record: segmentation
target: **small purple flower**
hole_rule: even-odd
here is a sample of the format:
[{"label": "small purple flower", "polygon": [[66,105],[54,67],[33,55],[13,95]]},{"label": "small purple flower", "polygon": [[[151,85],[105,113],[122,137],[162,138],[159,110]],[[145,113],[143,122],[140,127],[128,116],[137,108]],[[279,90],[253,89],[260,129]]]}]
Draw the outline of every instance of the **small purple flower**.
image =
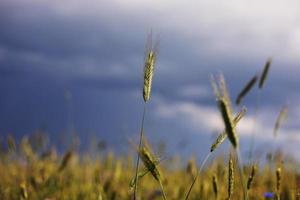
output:
[{"label": "small purple flower", "polygon": [[264,195],[265,199],[273,199],[274,195],[272,192],[265,192]]}]

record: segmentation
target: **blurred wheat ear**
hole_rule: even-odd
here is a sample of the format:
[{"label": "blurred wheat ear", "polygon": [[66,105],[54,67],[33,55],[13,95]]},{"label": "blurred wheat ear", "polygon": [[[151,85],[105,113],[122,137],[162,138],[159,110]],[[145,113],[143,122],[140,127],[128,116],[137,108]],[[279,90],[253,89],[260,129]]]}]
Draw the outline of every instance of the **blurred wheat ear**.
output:
[{"label": "blurred wheat ear", "polygon": [[16,150],[16,145],[14,137],[12,135],[8,135],[7,138],[7,143],[9,152],[15,152]]},{"label": "blurred wheat ear", "polygon": [[258,77],[256,74],[244,87],[239,94],[236,100],[236,104],[239,105],[240,105],[240,104],[242,100],[250,91],[253,87],[257,81]]},{"label": "blurred wheat ear", "polygon": [[287,119],[288,113],[288,108],[287,106],[283,106],[281,109],[276,121],[273,133],[275,138],[278,134],[279,129],[282,123]]},{"label": "blurred wheat ear", "polygon": [[248,178],[247,185],[247,190],[249,191],[252,185],[254,178],[255,175],[257,170],[257,167],[254,163],[251,168],[251,172]]},{"label": "blurred wheat ear", "polygon": [[216,199],[218,199],[218,185],[217,176],[215,175],[213,175],[212,181],[213,189],[215,196]]},{"label": "blurred wheat ear", "polygon": [[228,192],[227,190],[228,194],[228,198],[226,199],[230,200],[232,196],[234,188],[234,166],[231,154],[229,157],[228,166]]},{"label": "blurred wheat ear", "polygon": [[68,151],[63,157],[62,161],[58,169],[59,172],[63,171],[69,164],[73,155],[73,152],[72,151]]},{"label": "blurred wheat ear", "polygon": [[282,171],[280,167],[279,166],[276,170],[276,200],[280,200],[280,191],[281,185],[282,175]]},{"label": "blurred wheat ear", "polygon": [[261,75],[259,83],[259,89],[262,89],[267,79],[268,74],[270,66],[271,66],[272,60],[273,59],[269,58],[266,63],[264,67],[264,69]]}]

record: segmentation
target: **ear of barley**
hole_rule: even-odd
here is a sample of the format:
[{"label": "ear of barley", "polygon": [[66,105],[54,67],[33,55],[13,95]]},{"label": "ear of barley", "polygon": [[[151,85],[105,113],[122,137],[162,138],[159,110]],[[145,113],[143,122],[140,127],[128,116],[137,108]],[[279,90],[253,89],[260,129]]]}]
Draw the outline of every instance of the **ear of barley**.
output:
[{"label": "ear of barley", "polygon": [[236,100],[236,104],[239,105],[241,101],[249,92],[253,87],[257,81],[258,78],[256,74],[245,86],[241,91],[238,96]]},{"label": "ear of barley", "polygon": [[161,180],[160,174],[157,168],[156,162],[153,156],[149,150],[145,147],[142,147],[139,151],[139,155],[145,166],[150,172],[154,178],[158,181],[162,181]]},{"label": "ear of barley", "polygon": [[234,121],[233,123],[232,115],[230,111],[230,109],[227,103],[224,98],[220,98],[219,100],[218,98],[218,104],[222,117],[223,121],[225,125],[225,129],[228,137],[230,141],[234,148],[237,148],[239,143],[235,128]]},{"label": "ear of barley", "polygon": [[281,181],[281,169],[279,166],[276,171],[276,190],[279,191],[280,191]]},{"label": "ear of barley", "polygon": [[232,115],[231,103],[228,91],[226,85],[225,79],[223,75],[220,75],[219,80],[219,84],[217,84],[215,80],[213,78],[211,79],[212,83],[212,86],[214,90],[215,96],[216,94],[218,106],[222,116],[223,121],[225,125],[225,130],[229,139],[235,149],[238,145],[238,139],[235,128]]},{"label": "ear of barley", "polygon": [[278,131],[283,121],[285,121],[287,118],[288,112],[288,108],[287,106],[283,106],[285,107],[281,107],[283,108],[281,109],[276,121],[273,133],[275,137],[278,135]]},{"label": "ear of barley", "polygon": [[144,77],[143,96],[144,102],[145,102],[149,101],[151,93],[152,83],[153,76],[156,59],[158,48],[159,43],[158,40],[157,40],[155,45],[153,47],[152,42],[152,33],[150,33],[148,37],[148,41],[146,47],[146,52],[144,68]]},{"label": "ear of barley", "polygon": [[214,194],[215,194],[215,198],[217,199],[218,195],[218,183],[216,175],[213,175],[212,181]]},{"label": "ear of barley", "polygon": [[230,109],[232,108],[231,99],[230,99],[228,90],[226,84],[225,78],[223,74],[222,73],[219,77],[219,84],[220,92],[223,97],[227,103]]},{"label": "ear of barley", "polygon": [[154,69],[154,66],[156,57],[154,51],[150,50],[148,53],[147,59],[145,63],[144,72],[144,81],[143,92],[143,96],[144,102],[147,102],[150,98],[152,85],[152,81]]},{"label": "ear of barley", "polygon": [[62,171],[69,165],[71,158],[73,155],[72,151],[68,151],[63,157],[63,158],[58,170],[60,172]]},{"label": "ear of barley", "polygon": [[244,106],[236,116],[235,116],[234,121],[235,127],[239,121],[244,117],[247,111],[247,108],[245,107]]},{"label": "ear of barley", "polygon": [[21,183],[20,186],[20,193],[21,199],[28,199],[28,194],[27,189],[25,183]]},{"label": "ear of barley", "polygon": [[230,200],[232,196],[234,188],[234,166],[233,161],[231,156],[230,154],[228,165],[228,192],[227,190],[228,194],[228,200]]},{"label": "ear of barley", "polygon": [[213,91],[213,92],[217,99],[221,98],[221,97],[225,99],[228,103],[228,104],[231,108],[231,100],[230,100],[228,91],[225,80],[224,76],[221,74],[220,74],[217,80],[212,76],[210,78],[211,84]]},{"label": "ear of barley", "polygon": [[251,172],[248,178],[247,185],[247,190],[250,190],[251,186],[253,182],[253,180],[257,170],[257,166],[254,164],[253,163],[251,170]]},{"label": "ear of barley", "polygon": [[[224,142],[227,137],[227,135],[226,131],[222,131],[224,132],[220,133],[214,142],[211,146],[211,150],[210,151],[212,152],[218,148],[220,144],[221,145]],[[245,114],[246,113],[246,109],[244,106],[241,111],[238,113],[234,119],[234,125],[236,126],[237,124]]]},{"label": "ear of barley", "polygon": [[[138,173],[138,179],[142,178],[151,171],[148,170],[150,169],[145,168],[143,171]],[[130,184],[129,184],[132,189],[135,185],[136,183],[136,178],[134,176],[130,182]],[[154,162],[157,166],[159,164],[161,160],[159,161],[154,161]]]},{"label": "ear of barley", "polygon": [[16,145],[14,137],[12,135],[8,135],[7,138],[7,143],[9,152],[15,152],[16,150]]},{"label": "ear of barley", "polygon": [[270,65],[271,67],[272,60],[273,59],[269,58],[266,63],[263,71],[260,78],[259,85],[259,89],[262,89],[264,85],[267,78],[267,76],[269,71]]},{"label": "ear of barley", "polygon": [[278,167],[276,171],[276,200],[280,200],[280,190],[281,186],[282,172],[280,167]]},{"label": "ear of barley", "polygon": [[215,151],[219,146],[220,145],[224,142],[227,137],[227,133],[225,131],[221,133],[220,133],[216,139],[211,146],[210,151],[211,152]]},{"label": "ear of barley", "polygon": [[157,180],[160,186],[162,191],[163,199],[165,200],[167,199],[164,190],[162,182],[162,179],[159,171],[157,167],[157,161],[152,154],[150,150],[150,149],[147,148],[146,145],[145,146],[139,149],[139,155],[145,166],[150,172],[154,178],[156,180]]}]

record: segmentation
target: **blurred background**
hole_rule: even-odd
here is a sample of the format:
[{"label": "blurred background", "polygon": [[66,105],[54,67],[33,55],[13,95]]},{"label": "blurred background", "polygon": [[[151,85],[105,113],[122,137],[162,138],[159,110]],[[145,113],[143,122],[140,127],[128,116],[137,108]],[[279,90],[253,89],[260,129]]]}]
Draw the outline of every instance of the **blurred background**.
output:
[{"label": "blurred background", "polygon": [[[133,150],[127,140],[138,140],[143,107],[142,89],[143,81],[143,67],[147,35],[151,29],[155,38],[159,35],[159,51],[154,75],[152,95],[148,107],[145,125],[145,134],[149,140],[164,150],[164,156],[178,155],[195,155],[200,158],[208,151],[213,140],[223,127],[211,88],[209,76],[213,74],[224,73],[231,96],[234,100],[247,81],[256,74],[260,74],[268,58],[273,60],[265,87],[261,92],[255,87],[242,102],[248,109],[247,115],[238,126],[243,154],[247,154],[253,135],[255,139],[255,156],[262,157],[275,149],[280,149],[285,153],[300,159],[299,149],[300,139],[300,96],[299,92],[300,80],[300,2],[295,0],[281,0],[277,1],[265,0],[246,1],[242,0],[216,1],[196,0],[181,1],[177,0],[156,1],[114,0],[107,1],[101,0],[74,1],[64,0],[41,1],[37,0],[1,0],[0,5],[0,138],[3,145],[8,134],[19,140],[25,135],[36,137],[40,134],[46,135],[48,146],[55,146],[64,151],[75,139],[81,151],[89,150],[93,144],[123,154]],[[285,105],[289,108],[288,119],[281,125],[277,139],[273,135],[273,129],[280,110]],[[240,109],[235,107],[236,112]]]}]

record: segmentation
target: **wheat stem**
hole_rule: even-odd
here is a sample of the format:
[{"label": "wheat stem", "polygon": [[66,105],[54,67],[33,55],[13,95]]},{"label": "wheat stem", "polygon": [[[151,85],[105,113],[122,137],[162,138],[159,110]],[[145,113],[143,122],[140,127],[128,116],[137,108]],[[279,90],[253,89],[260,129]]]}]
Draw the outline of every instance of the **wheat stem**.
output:
[{"label": "wheat stem", "polygon": [[185,199],[186,200],[188,199],[192,189],[197,179],[197,178],[201,172],[202,170],[202,169],[212,153],[213,152],[209,152],[204,159],[201,164],[199,169],[197,171],[196,176],[195,176],[191,185]]},{"label": "wheat stem", "polygon": [[247,200],[248,200],[248,194],[246,188],[246,186],[244,182],[245,181],[244,178],[244,174],[243,176],[244,172],[243,167],[242,157],[241,157],[239,148],[234,149],[236,150],[237,157],[238,163],[239,173],[240,177],[243,190],[244,199]]},{"label": "wheat stem", "polygon": [[143,112],[141,125],[140,136],[138,151],[138,155],[136,165],[135,178],[134,195],[134,200],[136,200],[137,189],[138,181],[138,175],[139,167],[140,157],[139,153],[142,146],[142,144],[144,133],[144,124],[146,112],[146,103],[144,103],[144,107]]},{"label": "wheat stem", "polygon": [[167,200],[166,196],[163,185],[161,179],[159,182],[162,193],[163,197],[164,200]]}]

